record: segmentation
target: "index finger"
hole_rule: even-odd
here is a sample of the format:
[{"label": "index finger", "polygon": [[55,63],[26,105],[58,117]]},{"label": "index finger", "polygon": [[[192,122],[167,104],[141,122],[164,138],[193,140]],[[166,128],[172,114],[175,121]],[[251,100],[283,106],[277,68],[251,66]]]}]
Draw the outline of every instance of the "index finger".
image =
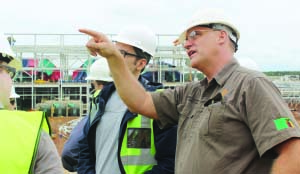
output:
[{"label": "index finger", "polygon": [[79,32],[86,34],[92,37],[99,38],[103,37],[102,36],[102,33],[92,30],[88,29],[79,29]]}]

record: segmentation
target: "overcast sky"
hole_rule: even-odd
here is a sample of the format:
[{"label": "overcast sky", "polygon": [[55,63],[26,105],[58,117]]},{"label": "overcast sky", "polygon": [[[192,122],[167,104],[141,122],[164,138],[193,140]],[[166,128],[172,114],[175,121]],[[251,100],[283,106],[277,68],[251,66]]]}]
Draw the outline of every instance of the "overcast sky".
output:
[{"label": "overcast sky", "polygon": [[300,71],[300,48],[299,44],[300,36],[300,0],[253,0],[249,1],[237,0],[83,0],[79,1],[73,0],[1,0],[0,22],[1,26],[0,30],[5,33],[31,33],[74,34],[78,33],[78,28],[89,28],[101,31],[105,33],[117,33],[122,25],[139,23],[151,26],[154,31],[159,34],[179,34],[182,28],[197,9],[202,8],[211,7],[223,8],[234,20],[240,30],[241,36],[238,52],[236,54],[236,58],[250,58],[254,60],[263,71],[280,70],[295,70]]}]

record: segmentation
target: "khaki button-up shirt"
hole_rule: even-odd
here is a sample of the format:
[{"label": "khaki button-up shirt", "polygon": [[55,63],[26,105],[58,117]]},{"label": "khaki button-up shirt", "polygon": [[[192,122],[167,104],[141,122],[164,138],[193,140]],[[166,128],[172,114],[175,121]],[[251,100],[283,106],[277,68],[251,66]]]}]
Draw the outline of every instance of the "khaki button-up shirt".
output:
[{"label": "khaki button-up shirt", "polygon": [[[227,65],[208,83],[207,79],[189,84],[184,86],[177,87],[173,90],[167,90],[157,93],[152,93],[154,104],[159,117],[159,122],[161,127],[178,124],[178,138],[175,169],[176,173],[181,174],[188,174],[192,173],[197,174],[263,174],[270,173],[271,166],[276,156],[275,152],[271,150],[274,146],[292,137],[300,137],[299,127],[288,107],[282,98],[278,89],[262,73],[254,71],[241,67],[233,57],[231,62]],[[286,120],[287,125],[282,120]],[[282,130],[279,126],[283,126]]]}]

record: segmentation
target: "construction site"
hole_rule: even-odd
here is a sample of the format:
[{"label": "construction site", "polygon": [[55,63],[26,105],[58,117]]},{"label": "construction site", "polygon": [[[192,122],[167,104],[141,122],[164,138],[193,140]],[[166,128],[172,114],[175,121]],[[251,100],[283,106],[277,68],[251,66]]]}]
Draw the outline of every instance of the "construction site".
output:
[{"label": "construction site", "polygon": [[[49,118],[53,132],[54,141],[59,140],[54,137],[67,137],[71,130],[72,126],[62,126],[69,121],[73,120],[86,115],[89,107],[89,94],[91,86],[89,81],[85,80],[90,66],[98,58],[90,56],[85,46],[89,38],[85,35],[79,34],[5,34],[10,39],[12,48],[15,53],[22,61],[23,67],[22,71],[18,73],[14,79],[14,84],[16,92],[20,96],[17,100],[17,110],[37,110],[44,111]],[[171,45],[176,35],[157,35],[158,48],[154,57],[149,63],[144,74],[149,80],[159,82],[164,84],[166,88],[175,86],[190,81],[198,79],[199,72],[189,67],[189,60],[184,50],[181,46],[176,47]],[[60,153],[64,141],[56,142]],[[114,40],[115,34],[109,34],[110,39]],[[61,132],[58,131],[61,126]]]},{"label": "construction site", "polygon": [[[53,100],[50,104],[56,107],[53,116],[60,116],[62,111],[58,109],[62,104],[67,104],[66,107],[76,108],[70,116],[73,115],[79,116],[86,113],[90,85],[85,79],[90,66],[97,58],[90,56],[85,46],[85,42],[90,38],[86,36],[78,34],[53,34],[49,35],[45,34],[6,34],[15,40],[12,47],[17,56],[22,59],[23,67],[23,71],[16,76],[14,84],[16,88],[16,92],[21,96],[18,102],[18,108],[24,110],[28,110],[40,107],[39,103],[48,103]],[[189,67],[189,61],[182,47],[169,46],[171,42],[176,36],[174,35],[157,35],[158,46],[157,51],[153,60],[151,60],[145,72],[151,75],[147,75],[154,81],[165,83],[169,86],[173,86],[178,84],[185,83],[184,75],[188,75],[196,78],[196,71]],[[67,103],[56,103],[53,101],[70,101]],[[111,34],[112,41],[115,35]]]},{"label": "construction site", "polygon": [[[97,58],[90,55],[84,44],[89,40],[88,36],[80,34],[17,34],[7,33],[6,36],[10,38],[12,47],[18,58],[22,59],[23,68],[14,79],[14,84],[16,92],[20,96],[17,100],[17,110],[37,110],[44,111],[51,124],[53,135],[53,139],[60,153],[73,127],[78,122],[79,118],[88,114],[91,87],[90,82],[85,79],[92,64]],[[189,66],[189,60],[184,49],[180,46],[172,46],[171,44],[177,35],[157,35],[157,41],[158,45],[155,56],[150,62],[147,67],[144,74],[148,79],[153,81],[163,83],[166,88],[172,87],[192,81],[197,81],[200,73]],[[300,79],[287,79],[277,78],[272,80],[279,89],[297,120],[300,121]],[[114,40],[115,34],[109,34],[110,39]]]}]

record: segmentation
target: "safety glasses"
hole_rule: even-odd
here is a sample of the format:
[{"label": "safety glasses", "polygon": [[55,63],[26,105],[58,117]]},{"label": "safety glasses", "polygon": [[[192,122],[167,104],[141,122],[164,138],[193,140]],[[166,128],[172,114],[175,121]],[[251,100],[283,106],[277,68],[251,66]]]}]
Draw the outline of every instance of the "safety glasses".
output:
[{"label": "safety glasses", "polygon": [[5,65],[0,64],[0,70],[4,70],[9,74],[11,78],[15,78],[14,77],[16,73],[16,69],[12,67]]},{"label": "safety glasses", "polygon": [[144,58],[142,56],[131,53],[128,52],[124,50],[119,50],[121,54],[122,54],[125,59],[127,55],[128,56],[131,56],[139,58]]},{"label": "safety glasses", "polygon": [[190,32],[186,35],[186,38],[183,44],[184,44],[188,41],[193,41],[197,39],[199,37],[203,35],[204,35],[204,33],[211,31],[216,31],[218,30],[206,29],[204,30],[194,30]]}]

